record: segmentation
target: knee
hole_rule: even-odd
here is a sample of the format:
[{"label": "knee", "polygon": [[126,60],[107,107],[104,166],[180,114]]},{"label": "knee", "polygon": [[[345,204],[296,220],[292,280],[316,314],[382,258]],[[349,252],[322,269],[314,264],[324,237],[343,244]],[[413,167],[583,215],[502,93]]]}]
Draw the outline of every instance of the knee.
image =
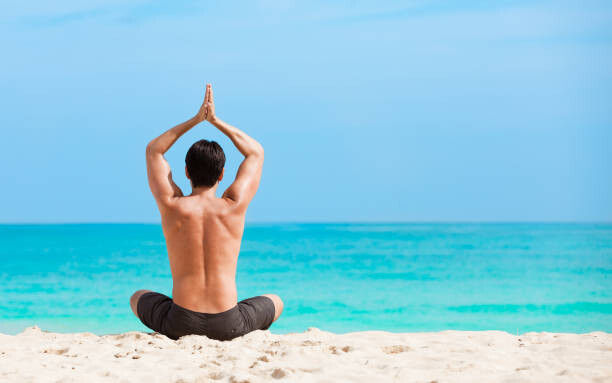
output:
[{"label": "knee", "polygon": [[151,290],[136,290],[138,291],[134,292],[130,298],[130,305],[133,312],[138,317],[137,308],[138,301],[143,294],[150,291]]},{"label": "knee", "polygon": [[284,306],[284,304],[282,300],[278,295],[272,294],[265,294],[263,295],[269,298],[273,301],[275,308],[275,315],[274,320],[277,320],[278,318],[281,314],[283,310]]}]

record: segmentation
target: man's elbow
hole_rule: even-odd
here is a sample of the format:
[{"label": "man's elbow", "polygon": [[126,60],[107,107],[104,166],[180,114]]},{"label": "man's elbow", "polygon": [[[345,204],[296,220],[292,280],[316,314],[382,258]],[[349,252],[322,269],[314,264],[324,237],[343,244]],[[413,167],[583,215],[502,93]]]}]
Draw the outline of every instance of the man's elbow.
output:
[{"label": "man's elbow", "polygon": [[148,143],[146,147],[146,155],[148,156],[158,152],[159,150],[157,149],[155,144],[154,141],[152,141]]},{"label": "man's elbow", "polygon": [[255,146],[253,153],[255,155],[262,158],[264,157],[264,150],[262,145],[258,143]]},{"label": "man's elbow", "polygon": [[246,157],[259,158],[263,159],[264,155],[264,150],[262,146],[258,143],[256,143],[250,147],[248,151],[247,151],[242,154]]}]

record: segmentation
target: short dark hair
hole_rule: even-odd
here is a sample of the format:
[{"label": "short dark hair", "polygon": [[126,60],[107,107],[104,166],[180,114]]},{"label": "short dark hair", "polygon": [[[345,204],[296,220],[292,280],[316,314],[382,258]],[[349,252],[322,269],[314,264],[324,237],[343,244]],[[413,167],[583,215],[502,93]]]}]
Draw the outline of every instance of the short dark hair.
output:
[{"label": "short dark hair", "polygon": [[185,160],[187,171],[191,180],[193,187],[205,186],[210,187],[216,183],[223,170],[226,160],[224,152],[220,145],[216,142],[203,139],[194,143],[187,152]]}]

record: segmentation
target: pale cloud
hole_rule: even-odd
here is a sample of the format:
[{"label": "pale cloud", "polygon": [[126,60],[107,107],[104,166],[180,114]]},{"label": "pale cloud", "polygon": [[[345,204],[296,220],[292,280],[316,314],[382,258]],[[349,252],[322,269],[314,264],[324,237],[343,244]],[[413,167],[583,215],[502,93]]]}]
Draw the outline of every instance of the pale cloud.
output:
[{"label": "pale cloud", "polygon": [[112,0],[106,1],[95,0],[86,2],[76,1],[62,1],[39,4],[33,8],[30,3],[11,1],[5,6],[5,12],[0,19],[4,21],[22,23],[27,25],[42,26],[52,26],[95,19],[104,19],[114,22],[136,22],[158,17],[172,17],[199,12],[199,6],[197,1],[175,1],[171,2],[160,0],[134,0],[130,1]]}]

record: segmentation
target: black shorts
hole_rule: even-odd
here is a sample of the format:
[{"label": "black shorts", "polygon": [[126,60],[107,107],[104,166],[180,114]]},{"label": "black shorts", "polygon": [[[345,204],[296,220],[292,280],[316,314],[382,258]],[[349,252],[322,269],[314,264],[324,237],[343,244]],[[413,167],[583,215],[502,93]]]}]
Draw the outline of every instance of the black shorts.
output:
[{"label": "black shorts", "polygon": [[212,339],[221,340],[230,340],[258,329],[268,329],[274,320],[275,308],[272,299],[264,296],[258,296],[240,301],[236,306],[224,312],[212,314],[192,311],[175,304],[168,296],[154,292],[147,292],[140,297],[137,303],[137,313],[141,322],[151,329],[167,336],[172,339],[177,339],[185,335],[204,335]]}]

